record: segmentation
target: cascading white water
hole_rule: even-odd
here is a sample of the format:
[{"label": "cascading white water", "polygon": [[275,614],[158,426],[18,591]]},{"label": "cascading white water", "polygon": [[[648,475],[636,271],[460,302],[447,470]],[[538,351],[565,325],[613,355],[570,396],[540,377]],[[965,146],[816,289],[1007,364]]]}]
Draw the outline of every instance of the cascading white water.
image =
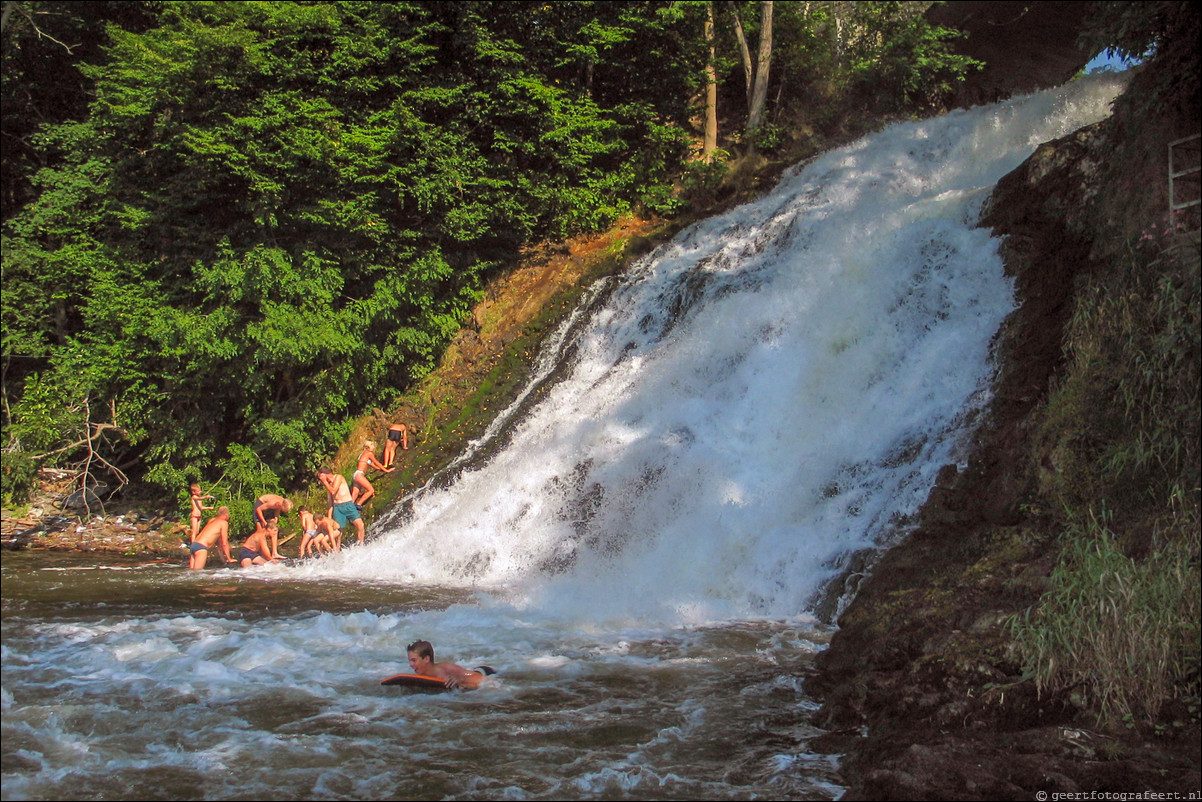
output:
[{"label": "cascading white water", "polygon": [[852,551],[872,546],[903,526],[924,499],[940,466],[963,458],[966,436],[990,394],[990,343],[1014,301],[990,232],[974,227],[980,206],[995,182],[1044,142],[1104,116],[1120,79],[1105,75],[994,107],[957,112],[935,120],[899,125],[820,158],[784,178],[769,196],[694,226],[634,268],[578,335],[571,370],[517,424],[506,445],[484,465],[464,471],[450,487],[418,494],[409,521],[376,535],[373,543],[305,570],[319,575],[496,590],[518,606],[585,620],[635,616],[669,623],[798,614]]},{"label": "cascading white water", "polygon": [[[639,265],[559,343],[573,359],[561,382],[539,384],[447,488],[417,494],[409,521],[375,533],[367,545],[294,567],[192,571],[156,564],[118,573],[6,552],[3,559],[2,757],[4,798],[228,799],[833,799],[841,792],[834,762],[806,751],[813,705],[799,679],[831,632],[807,615],[816,591],[838,572],[842,556],[903,530],[941,465],[963,457],[966,438],[989,394],[991,340],[1014,301],[991,238],[973,224],[988,189],[1040,143],[1104,117],[1121,79],[1104,75],[1007,103],[892,128],[811,162],[762,200],[695,226]],[[487,688],[462,694],[406,695],[378,681],[405,668],[405,643],[433,639],[440,658],[500,669]]]}]

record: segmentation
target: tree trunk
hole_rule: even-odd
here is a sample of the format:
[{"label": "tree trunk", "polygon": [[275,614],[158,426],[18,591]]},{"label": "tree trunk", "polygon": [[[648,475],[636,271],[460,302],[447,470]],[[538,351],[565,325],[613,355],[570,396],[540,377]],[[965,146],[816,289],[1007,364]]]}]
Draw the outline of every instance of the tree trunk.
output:
[{"label": "tree trunk", "polygon": [[715,31],[713,1],[707,3],[707,13],[705,25],[705,36],[708,48],[708,57],[706,65],[706,101],[703,146],[703,156],[706,163],[712,162],[714,152],[717,146],[717,81]]},{"label": "tree trunk", "polygon": [[745,87],[748,109],[751,105],[753,84],[753,66],[749,49],[737,8],[732,2],[728,7],[732,16],[735,34],[739,46],[745,77]]},{"label": "tree trunk", "polygon": [[769,0],[761,3],[762,11],[760,43],[751,104],[749,111],[747,126],[747,136],[749,140],[760,124],[766,99],[772,51],[772,35],[773,3]]}]

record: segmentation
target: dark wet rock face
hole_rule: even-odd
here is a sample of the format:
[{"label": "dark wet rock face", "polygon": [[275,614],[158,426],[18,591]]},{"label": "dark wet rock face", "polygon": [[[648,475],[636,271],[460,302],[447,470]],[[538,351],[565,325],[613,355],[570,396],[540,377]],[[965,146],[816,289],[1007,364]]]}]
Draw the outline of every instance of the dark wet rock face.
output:
[{"label": "dark wet rock face", "polygon": [[840,619],[840,628],[805,687],[824,703],[819,723],[830,732],[809,744],[816,751],[844,755],[841,763],[848,799],[1035,799],[1038,792],[1195,792],[1200,784],[1196,720],[1187,734],[1146,739],[1132,733],[1101,732],[1071,692],[1039,695],[1011,650],[1005,622],[1039,600],[1057,558],[1056,531],[1023,508],[1038,482],[1039,466],[1031,465],[1033,421],[1064,363],[1063,340],[1078,279],[1096,269],[1086,216],[1090,199],[1096,195],[1108,146],[1106,122],[1042,146],[1021,167],[1000,182],[982,220],[1004,239],[1002,251],[1020,303],[1001,334],[1002,369],[991,414],[977,436],[977,448],[965,471],[946,467],[921,514],[919,531],[884,555]]}]

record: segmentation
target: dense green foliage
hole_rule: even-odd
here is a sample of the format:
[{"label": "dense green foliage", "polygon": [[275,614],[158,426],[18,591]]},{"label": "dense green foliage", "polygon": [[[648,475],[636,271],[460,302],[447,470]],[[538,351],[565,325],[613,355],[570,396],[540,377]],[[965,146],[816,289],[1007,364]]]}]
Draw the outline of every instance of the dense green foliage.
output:
[{"label": "dense green foliage", "polygon": [[[346,435],[351,420],[430,371],[492,272],[511,262],[526,243],[604,228],[633,207],[669,211],[681,205],[674,186],[689,160],[704,64],[703,3],[639,2],[344,2],[5,3],[4,60],[5,135],[21,138],[20,151],[5,147],[3,259],[4,446],[6,495],[28,483],[28,464],[78,462],[83,456],[174,493],[192,478],[264,489],[295,484]],[[950,32],[932,30],[898,3],[865,3],[835,26],[841,3],[790,4],[779,19],[777,109],[808,96],[795,86],[877,87],[893,108],[925,101],[964,65],[943,48]],[[742,80],[729,31],[724,28],[723,81],[732,86]],[[725,4],[755,37],[757,3]],[[732,133],[745,106],[732,100],[723,112]],[[761,145],[780,142],[778,125]]]},{"label": "dense green foliage", "polygon": [[50,0],[37,3],[4,2],[2,93],[3,158],[0,162],[0,210],[5,221],[34,197],[28,177],[44,163],[45,154],[36,147],[33,138],[41,126],[78,118],[86,113],[89,84],[76,65],[101,58],[108,21],[132,31],[144,30],[153,20],[152,4],[140,2],[99,2],[95,0]]}]

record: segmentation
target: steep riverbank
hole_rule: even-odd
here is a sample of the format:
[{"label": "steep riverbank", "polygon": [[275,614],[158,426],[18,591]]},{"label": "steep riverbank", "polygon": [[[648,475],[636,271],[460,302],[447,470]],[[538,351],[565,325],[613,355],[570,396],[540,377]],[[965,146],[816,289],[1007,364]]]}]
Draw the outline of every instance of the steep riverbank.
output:
[{"label": "steep riverbank", "polygon": [[[1097,210],[1115,202],[1093,203],[1094,198],[1121,199],[1129,209],[1144,204],[1143,225],[1164,214],[1163,163],[1116,163],[1116,134],[1131,122],[1120,119],[1101,123],[1044,146],[998,186],[982,222],[1005,239],[1002,250],[1020,305],[1003,330],[995,403],[965,472],[948,465],[922,512],[920,529],[883,556],[839,620],[840,628],[805,687],[825,702],[821,720],[832,731],[810,745],[818,751],[841,754],[848,799],[1030,799],[1040,792],[1198,792],[1200,779],[1198,713],[1186,703],[1167,705],[1157,722],[1101,722],[1084,687],[1040,692],[1016,650],[1008,622],[1040,601],[1060,557],[1064,523],[1047,504],[1061,467],[1036,441],[1053,389],[1064,380],[1066,330],[1087,277],[1099,274],[1122,248],[1125,230],[1142,225],[1129,217],[1107,237]],[[1183,273],[1199,271],[1197,227],[1170,245],[1186,259]],[[1176,134],[1172,126],[1149,123],[1148,152],[1159,153]],[[1178,334],[1196,342],[1197,331]],[[1151,527],[1133,521],[1134,531]]]}]

